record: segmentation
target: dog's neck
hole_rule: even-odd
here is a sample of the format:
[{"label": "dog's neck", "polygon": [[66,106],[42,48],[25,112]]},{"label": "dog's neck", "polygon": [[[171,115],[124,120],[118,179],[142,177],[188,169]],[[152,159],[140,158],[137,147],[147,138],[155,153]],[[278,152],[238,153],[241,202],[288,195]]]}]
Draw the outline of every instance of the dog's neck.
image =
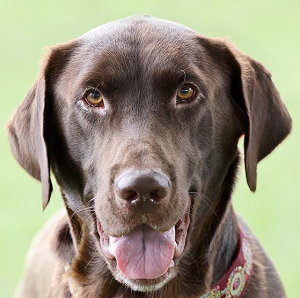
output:
[{"label": "dog's neck", "polygon": [[223,223],[219,225],[216,231],[209,248],[208,257],[210,261],[212,268],[212,277],[209,284],[214,284],[221,279],[226,271],[231,265],[237,253],[239,235],[240,237],[239,229],[235,214],[232,207],[232,203],[230,202],[223,219]]},{"label": "dog's neck", "polygon": [[223,185],[217,205],[216,212],[220,218],[220,222],[216,224],[215,232],[210,245],[208,255],[213,261],[213,271],[211,284],[215,284],[223,276],[225,272],[231,265],[236,255],[238,246],[238,242],[240,235],[240,230],[236,215],[233,209],[231,198],[234,186],[240,158],[238,153],[234,161],[230,166],[226,176],[223,182]]}]

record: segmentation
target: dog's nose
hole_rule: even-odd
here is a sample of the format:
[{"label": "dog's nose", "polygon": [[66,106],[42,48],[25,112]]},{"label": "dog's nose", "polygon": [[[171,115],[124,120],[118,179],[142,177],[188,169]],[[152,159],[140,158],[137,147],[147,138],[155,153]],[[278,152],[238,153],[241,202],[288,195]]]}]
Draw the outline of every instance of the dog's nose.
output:
[{"label": "dog's nose", "polygon": [[137,207],[143,212],[147,213],[153,211],[160,205],[163,200],[167,195],[170,188],[170,181],[168,177],[161,172],[153,170],[131,170],[118,177],[115,184],[118,197],[128,204],[133,205]]}]

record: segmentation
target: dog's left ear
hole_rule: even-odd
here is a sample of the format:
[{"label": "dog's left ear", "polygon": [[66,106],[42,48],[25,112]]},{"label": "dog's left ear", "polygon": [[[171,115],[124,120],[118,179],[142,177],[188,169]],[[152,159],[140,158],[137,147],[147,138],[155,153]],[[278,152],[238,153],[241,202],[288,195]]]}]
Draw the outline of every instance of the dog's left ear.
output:
[{"label": "dog's left ear", "polygon": [[49,134],[48,125],[52,108],[52,92],[51,87],[64,67],[74,47],[72,43],[67,44],[54,47],[44,59],[38,78],[33,85],[22,102],[18,107],[9,122],[7,127],[12,153],[21,166],[32,176],[42,182],[42,187],[43,209],[45,209],[49,202],[52,190],[52,184],[50,178],[50,165],[48,153],[48,136]]},{"label": "dog's left ear", "polygon": [[272,81],[270,72],[261,64],[248,56],[244,55],[237,51],[235,47],[226,41],[224,42],[230,60],[229,64],[232,66],[232,71],[231,94],[233,98],[244,112],[243,126],[245,127],[245,139],[244,143],[246,176],[249,188],[253,191],[256,191],[257,173],[257,166],[258,162],[271,153],[276,146],[282,142],[291,131],[292,121],[290,116],[277,90]]}]

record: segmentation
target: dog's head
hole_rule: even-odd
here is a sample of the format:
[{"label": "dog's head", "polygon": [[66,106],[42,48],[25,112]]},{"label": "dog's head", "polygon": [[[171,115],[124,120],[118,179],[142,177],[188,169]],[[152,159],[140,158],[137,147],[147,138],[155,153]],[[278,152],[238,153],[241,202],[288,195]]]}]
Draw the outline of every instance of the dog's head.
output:
[{"label": "dog's head", "polygon": [[[199,238],[199,230],[207,215],[215,211],[227,186],[225,182],[231,166],[237,159],[237,144],[240,137],[245,134],[245,160],[248,185],[253,192],[256,187],[256,164],[272,151],[289,133],[291,126],[291,119],[272,82],[270,74],[261,64],[237,51],[227,40],[204,37],[181,25],[148,17],[134,17],[98,27],[72,42],[54,47],[44,60],[39,77],[11,119],[8,128],[13,154],[26,171],[43,183],[43,207],[47,206],[51,192],[50,172],[51,168],[61,188],[71,220],[73,240],[78,255],[84,254],[85,242],[93,243],[97,250],[92,255],[106,264],[114,278],[135,290],[146,291],[157,290],[178,274],[183,258],[188,258],[194,241]],[[107,274],[102,265],[100,274]]]}]

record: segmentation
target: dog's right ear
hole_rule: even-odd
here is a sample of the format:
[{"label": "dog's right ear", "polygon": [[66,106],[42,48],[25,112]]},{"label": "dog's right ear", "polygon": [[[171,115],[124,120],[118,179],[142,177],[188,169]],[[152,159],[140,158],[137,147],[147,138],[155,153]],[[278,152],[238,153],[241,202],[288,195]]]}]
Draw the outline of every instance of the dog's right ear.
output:
[{"label": "dog's right ear", "polygon": [[7,127],[12,153],[21,166],[32,176],[42,182],[42,187],[43,209],[45,209],[49,202],[52,190],[52,184],[50,178],[50,165],[48,153],[48,144],[47,135],[49,135],[48,126],[52,108],[52,92],[53,85],[61,73],[76,45],[75,42],[57,46],[53,48],[43,61],[39,76],[31,88],[22,102],[18,107],[9,122]]}]

